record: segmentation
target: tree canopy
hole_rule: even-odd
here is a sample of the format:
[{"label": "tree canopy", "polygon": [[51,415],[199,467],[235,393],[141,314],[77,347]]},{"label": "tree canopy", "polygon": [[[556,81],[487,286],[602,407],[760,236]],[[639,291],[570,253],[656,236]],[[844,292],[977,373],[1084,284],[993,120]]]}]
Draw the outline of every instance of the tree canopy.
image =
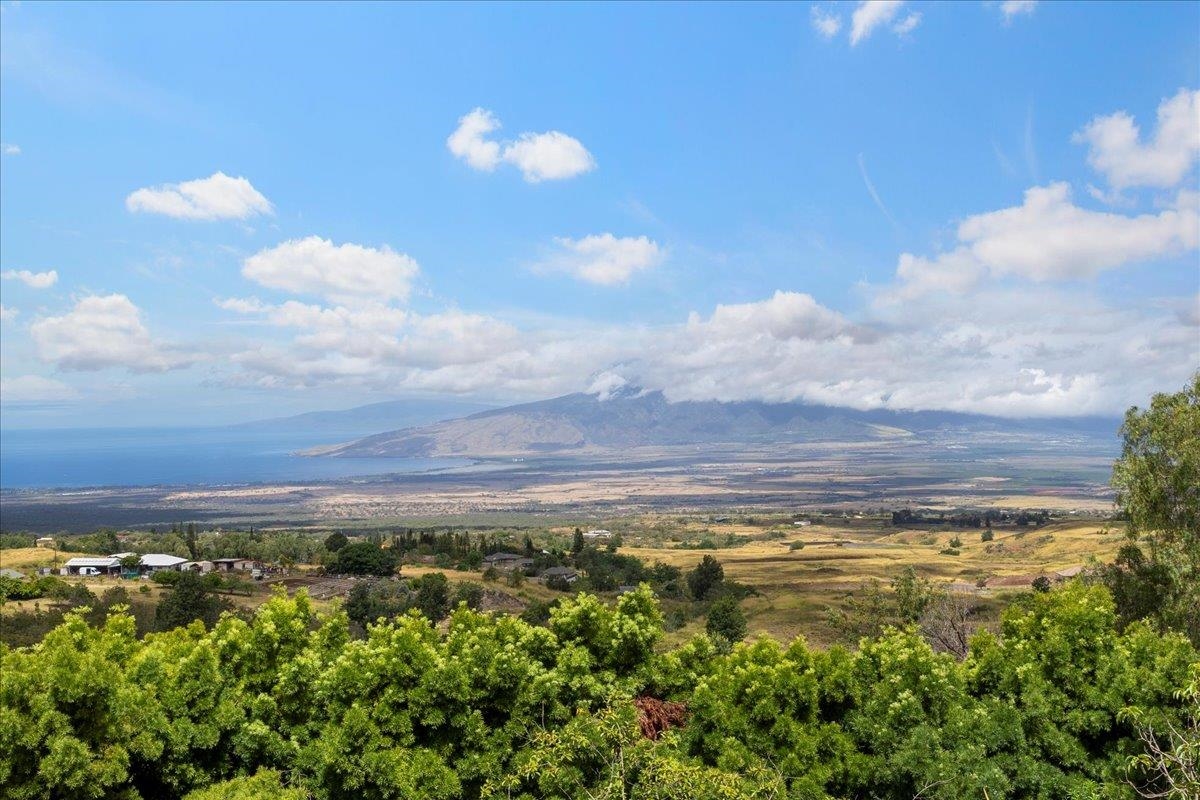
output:
[{"label": "tree canopy", "polygon": [[[1165,786],[1153,763],[1137,761],[1142,730],[1185,729],[1189,701],[1177,691],[1200,674],[1197,651],[1184,637],[1134,622],[1121,631],[1106,588],[1071,583],[1008,608],[998,632],[976,634],[963,661],[933,651],[914,629],[889,629],[857,649],[812,650],[801,637],[787,644],[764,638],[736,645],[726,654],[703,634],[673,649],[661,650],[662,615],[648,586],[621,596],[613,607],[588,594],[562,600],[551,609],[545,627],[459,607],[443,632],[414,612],[368,627],[365,639],[353,640],[344,611],[318,612],[306,596],[275,595],[248,620],[226,613],[211,631],[197,623],[138,639],[132,618],[118,607],[96,628],[77,611],[35,647],[0,650],[0,795],[15,798],[319,798],[689,798],[964,798],[1132,798],[1130,783]],[[684,703],[683,723],[647,739],[638,717],[646,696]]]}]

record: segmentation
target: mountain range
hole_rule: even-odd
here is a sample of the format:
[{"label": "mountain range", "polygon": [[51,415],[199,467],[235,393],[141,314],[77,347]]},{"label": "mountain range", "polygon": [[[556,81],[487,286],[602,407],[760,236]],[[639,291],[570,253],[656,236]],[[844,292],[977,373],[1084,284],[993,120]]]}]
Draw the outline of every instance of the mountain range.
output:
[{"label": "mountain range", "polygon": [[859,442],[953,434],[1073,435],[1114,442],[1120,420],[1097,417],[1017,420],[944,411],[861,410],[797,403],[691,401],[669,402],[661,392],[626,388],[608,397],[577,393],[546,400],[481,411],[466,416],[374,434],[347,443],[310,450],[309,455],[368,457],[498,457],[586,453],[644,447],[702,446],[723,444],[747,446],[832,441]]}]

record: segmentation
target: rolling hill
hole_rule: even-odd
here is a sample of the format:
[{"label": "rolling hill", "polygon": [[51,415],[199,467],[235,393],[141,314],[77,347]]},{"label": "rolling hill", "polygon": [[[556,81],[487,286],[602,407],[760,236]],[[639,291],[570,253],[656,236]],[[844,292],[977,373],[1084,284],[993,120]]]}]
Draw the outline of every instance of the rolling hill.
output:
[{"label": "rolling hill", "polygon": [[314,449],[308,455],[421,457],[426,456],[486,457],[573,454],[643,447],[666,447],[728,444],[746,446],[823,441],[855,442],[954,434],[1070,435],[1113,440],[1119,421],[1105,418],[1017,420],[949,412],[861,410],[794,403],[692,401],[670,402],[660,393],[628,389],[605,399],[581,393],[475,413],[461,418],[380,433],[338,445]]}]

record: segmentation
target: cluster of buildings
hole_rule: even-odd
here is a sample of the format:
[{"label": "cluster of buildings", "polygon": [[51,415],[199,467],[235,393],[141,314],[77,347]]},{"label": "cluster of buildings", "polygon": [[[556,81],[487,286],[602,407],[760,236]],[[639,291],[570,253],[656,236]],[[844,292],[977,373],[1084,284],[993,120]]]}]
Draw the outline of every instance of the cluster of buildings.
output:
[{"label": "cluster of buildings", "polygon": [[[137,577],[161,571],[190,571],[199,573],[244,571],[249,572],[261,571],[261,563],[251,559],[233,558],[193,561],[173,555],[152,553],[148,554],[119,553],[108,556],[71,557],[59,570],[61,575],[72,576],[94,576]],[[134,557],[138,558],[136,564],[131,563]]]},{"label": "cluster of buildings", "polygon": [[[533,558],[510,552],[500,552],[487,555],[483,559],[483,569],[493,568],[500,572],[527,571],[533,568],[535,563]],[[574,583],[579,577],[577,571],[569,567],[552,567],[542,571],[538,577],[545,581],[554,578],[560,578],[569,584]]]}]

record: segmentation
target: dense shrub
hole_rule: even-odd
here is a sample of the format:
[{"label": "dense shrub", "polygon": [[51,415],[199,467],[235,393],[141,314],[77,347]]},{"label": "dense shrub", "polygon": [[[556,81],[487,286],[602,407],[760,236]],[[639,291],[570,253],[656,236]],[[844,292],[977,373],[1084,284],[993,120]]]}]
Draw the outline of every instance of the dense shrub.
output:
[{"label": "dense shrub", "polygon": [[[133,618],[116,608],[99,627],[73,612],[36,647],[0,650],[0,795],[7,797],[236,798],[642,798],[935,798],[1133,798],[1129,781],[1157,792],[1165,785],[1145,761],[1131,764],[1146,724],[1192,736],[1182,692],[1199,657],[1187,639],[1137,622],[1118,632],[1113,603],[1105,588],[1071,583],[1010,607],[996,632],[976,634],[964,661],[933,651],[913,629],[888,629],[853,652],[761,638],[721,654],[706,635],[659,652],[662,619],[648,586],[619,597],[614,608],[585,594],[549,608],[547,627],[459,608],[442,634],[422,615],[409,614],[369,627],[365,639],[353,641],[345,612],[318,613],[303,593],[292,599],[280,592],[247,621],[226,613],[210,631],[198,623],[137,639]],[[644,739],[638,716],[643,695],[685,703],[684,725]]]}]

